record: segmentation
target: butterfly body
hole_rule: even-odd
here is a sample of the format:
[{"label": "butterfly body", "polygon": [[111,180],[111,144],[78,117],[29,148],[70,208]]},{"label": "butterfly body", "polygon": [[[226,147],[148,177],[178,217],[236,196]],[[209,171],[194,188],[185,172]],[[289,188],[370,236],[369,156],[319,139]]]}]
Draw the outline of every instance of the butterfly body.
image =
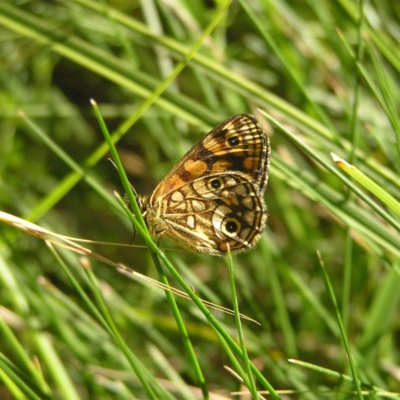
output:
[{"label": "butterfly body", "polygon": [[215,255],[221,255],[229,249],[233,252],[245,251],[254,247],[259,240],[267,219],[266,208],[263,197],[267,182],[270,156],[269,139],[254,117],[248,114],[242,114],[231,118],[219,125],[188,151],[185,155],[156,188],[151,196],[138,198],[139,206],[150,233],[153,237],[167,237],[194,251]]}]

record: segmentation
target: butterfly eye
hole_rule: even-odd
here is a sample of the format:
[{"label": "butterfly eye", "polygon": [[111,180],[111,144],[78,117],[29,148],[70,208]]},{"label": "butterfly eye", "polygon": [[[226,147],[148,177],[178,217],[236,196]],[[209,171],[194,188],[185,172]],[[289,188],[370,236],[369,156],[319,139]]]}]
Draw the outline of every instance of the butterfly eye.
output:
[{"label": "butterfly eye", "polygon": [[239,138],[237,136],[233,136],[227,139],[227,141],[229,146],[234,147],[232,146],[237,146],[240,142]]},{"label": "butterfly eye", "polygon": [[223,184],[223,182],[221,178],[217,178],[209,181],[208,184],[210,190],[214,189],[215,190],[221,188]]},{"label": "butterfly eye", "polygon": [[231,236],[236,236],[239,232],[241,228],[241,225],[237,219],[231,218],[226,218],[223,223],[222,226],[222,231],[227,235],[233,237]]}]

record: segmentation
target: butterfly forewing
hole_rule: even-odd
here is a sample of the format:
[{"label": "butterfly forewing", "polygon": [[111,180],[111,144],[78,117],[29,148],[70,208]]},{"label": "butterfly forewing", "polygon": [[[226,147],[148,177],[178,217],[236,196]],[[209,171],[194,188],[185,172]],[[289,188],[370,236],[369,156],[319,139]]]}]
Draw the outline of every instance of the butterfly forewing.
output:
[{"label": "butterfly forewing", "polygon": [[269,140],[264,131],[254,117],[248,114],[243,114],[231,118],[220,125],[203,138],[198,155],[199,158],[208,164],[208,173],[230,171],[239,171],[244,173],[250,177],[259,189],[260,193],[264,193],[266,187],[269,167]]}]

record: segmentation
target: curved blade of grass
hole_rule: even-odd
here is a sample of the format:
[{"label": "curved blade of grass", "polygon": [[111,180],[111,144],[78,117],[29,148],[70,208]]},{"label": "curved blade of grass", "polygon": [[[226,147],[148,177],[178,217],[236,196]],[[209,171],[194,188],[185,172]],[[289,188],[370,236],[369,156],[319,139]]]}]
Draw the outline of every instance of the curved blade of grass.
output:
[{"label": "curved blade of grass", "polygon": [[47,367],[48,371],[58,388],[59,393],[63,399],[72,400],[79,400],[80,396],[76,389],[64,363],[51,340],[49,335],[44,332],[36,331],[32,333],[33,341],[39,354],[39,357]]},{"label": "curved blade of grass", "polygon": [[390,270],[383,280],[379,284],[373,298],[364,322],[363,332],[359,340],[359,348],[361,352],[371,346],[373,347],[379,337],[387,332],[391,329],[392,322],[396,320],[396,313],[398,313],[400,298],[400,293],[399,289],[400,285],[400,263],[398,258],[393,263]]},{"label": "curved blade of grass", "polygon": [[340,330],[341,336],[345,349],[348,359],[351,372],[353,377],[353,381],[356,385],[357,395],[359,400],[363,400],[360,383],[358,376],[358,372],[352,355],[348,341],[347,335],[345,331],[339,309],[333,289],[327,272],[323,261],[320,253],[318,251],[317,253],[320,265],[322,269],[327,289],[331,298],[336,315],[338,325]]},{"label": "curved blade of grass", "polygon": [[116,206],[115,201],[108,191],[104,189],[104,185],[103,185],[83,167],[76,162],[48,135],[36,124],[28,118],[26,117],[24,113],[20,112],[20,115],[31,131],[39,137],[42,141],[47,146],[62,160],[74,171],[72,175],[69,175],[72,180],[68,179],[69,185],[59,185],[58,190],[54,190],[39,203],[25,218],[31,221],[34,221],[39,219],[51,209],[59,200],[65,196],[72,187],[82,179],[106,201],[110,205],[115,209],[119,210]]},{"label": "curved blade of grass", "polygon": [[20,366],[23,366],[27,372],[24,372],[46,396],[50,396],[50,388],[47,384],[41,372],[36,367],[32,361],[28,356],[19,340],[10,328],[5,322],[2,316],[0,314],[0,330],[2,333],[2,338],[7,341],[8,345],[7,347],[8,351],[16,355],[18,360],[19,360]]},{"label": "curved blade of grass", "polygon": [[235,278],[233,262],[231,253],[228,248],[228,252],[226,257],[226,261],[229,271],[229,277],[232,299],[233,304],[233,308],[235,311],[235,319],[237,331],[239,339],[240,347],[242,352],[246,375],[243,376],[243,380],[246,386],[251,394],[253,399],[256,399],[258,396],[249,358],[247,352],[245,339],[240,317],[238,300],[236,292]]},{"label": "curved blade of grass", "polygon": [[[327,375],[328,377],[337,379],[339,381],[345,381],[349,382],[354,383],[354,378],[348,375],[340,373],[336,371],[316,365],[306,362],[298,360],[292,359],[288,359],[289,362],[309,369]],[[399,399],[400,393],[389,392],[375,385],[370,384],[365,382],[359,381],[360,386],[363,388],[362,393],[368,395],[372,395],[381,396],[385,398]]]},{"label": "curved blade of grass", "polygon": [[[50,400],[54,398],[52,394],[43,392],[38,389],[37,393],[33,390],[34,384],[11,362],[6,358],[4,354],[0,353],[0,376],[5,387],[9,389],[11,394],[15,395],[15,399],[19,399],[24,400],[27,398],[34,400]],[[2,319],[0,316],[0,320]]]},{"label": "curved blade of grass", "polygon": [[346,161],[342,159],[333,153],[331,153],[332,158],[338,167],[349,175],[373,194],[392,209],[398,214],[400,214],[400,203],[394,199],[391,195],[357,168]]}]

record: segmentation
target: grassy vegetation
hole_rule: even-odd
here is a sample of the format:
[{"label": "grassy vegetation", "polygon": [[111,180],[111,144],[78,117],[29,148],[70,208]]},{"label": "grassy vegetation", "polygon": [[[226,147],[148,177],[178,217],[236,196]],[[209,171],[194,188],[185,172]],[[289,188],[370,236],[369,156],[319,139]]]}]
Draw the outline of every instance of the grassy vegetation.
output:
[{"label": "grassy vegetation", "polygon": [[[0,399],[154,399],[231,398],[238,392],[278,399],[353,399],[400,398],[400,260],[399,209],[400,129],[398,114],[400,103],[400,4],[390,2],[243,0],[212,2],[183,0],[106,2],[84,0],[54,1],[0,1],[1,68],[0,81],[0,209],[58,234],[114,244],[79,243],[96,255],[66,244],[52,245],[34,236],[33,227],[23,232],[15,225],[0,222]],[[255,114],[271,138],[272,162],[266,197],[269,213],[268,226],[256,250],[227,259],[190,253],[164,239],[157,248],[139,227],[133,242],[132,222],[112,192],[125,193],[116,169],[106,159],[111,155],[90,100],[94,98],[110,132],[129,179],[138,193],[149,194],[187,149],[215,125],[232,115],[248,112]],[[184,291],[192,300],[165,291],[141,275]],[[235,315],[204,306],[197,298],[237,311]],[[239,312],[259,323],[238,317]],[[135,274],[117,267],[122,263]]]}]

